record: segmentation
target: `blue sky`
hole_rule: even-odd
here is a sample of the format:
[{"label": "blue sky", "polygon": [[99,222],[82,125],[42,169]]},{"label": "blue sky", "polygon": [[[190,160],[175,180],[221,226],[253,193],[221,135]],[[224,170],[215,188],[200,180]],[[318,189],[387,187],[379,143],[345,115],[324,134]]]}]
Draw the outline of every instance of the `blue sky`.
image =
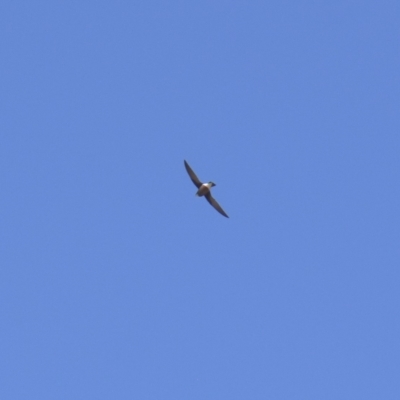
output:
[{"label": "blue sky", "polygon": [[[201,1],[64,1],[32,2],[3,1],[0,6],[0,100],[1,106],[0,195],[0,390],[2,399],[254,399],[325,399],[400,399],[400,245],[400,115],[400,3],[393,1]],[[196,189],[183,168],[185,158],[202,180],[218,183],[212,192],[231,218],[221,217],[205,200],[194,197]]]}]

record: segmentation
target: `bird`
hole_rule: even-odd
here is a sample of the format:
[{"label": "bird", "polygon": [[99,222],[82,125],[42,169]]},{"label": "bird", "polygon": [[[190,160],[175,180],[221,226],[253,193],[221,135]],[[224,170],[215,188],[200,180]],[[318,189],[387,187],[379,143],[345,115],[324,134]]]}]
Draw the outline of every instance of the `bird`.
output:
[{"label": "bird", "polygon": [[192,169],[189,165],[185,159],[184,164],[187,172],[190,178],[194,184],[198,189],[195,195],[200,197],[204,196],[209,203],[221,214],[226,217],[229,218],[229,217],[215,199],[211,196],[211,188],[217,185],[211,181],[207,183],[202,183],[198,178]]}]

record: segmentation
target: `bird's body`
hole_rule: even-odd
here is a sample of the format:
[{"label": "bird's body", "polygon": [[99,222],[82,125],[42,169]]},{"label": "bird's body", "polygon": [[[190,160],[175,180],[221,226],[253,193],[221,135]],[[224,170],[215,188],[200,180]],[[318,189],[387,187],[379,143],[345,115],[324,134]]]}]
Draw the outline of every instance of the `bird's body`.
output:
[{"label": "bird's body", "polygon": [[197,196],[201,197],[211,192],[211,187],[213,186],[212,182],[208,183],[203,183],[198,190],[196,194]]},{"label": "bird's body", "polygon": [[216,200],[212,197],[211,192],[211,188],[217,185],[211,181],[207,183],[202,183],[198,178],[187,162],[184,159],[184,164],[187,171],[192,181],[198,189],[196,195],[200,197],[204,196],[209,203],[221,214],[226,217],[229,218],[228,216]]}]

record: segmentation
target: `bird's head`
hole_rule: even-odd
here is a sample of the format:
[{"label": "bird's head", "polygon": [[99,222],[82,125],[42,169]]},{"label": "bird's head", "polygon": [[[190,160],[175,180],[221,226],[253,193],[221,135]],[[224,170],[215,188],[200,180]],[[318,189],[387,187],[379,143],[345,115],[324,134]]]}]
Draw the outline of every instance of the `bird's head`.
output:
[{"label": "bird's head", "polygon": [[217,185],[215,183],[210,181],[209,183],[210,187],[213,187]]}]

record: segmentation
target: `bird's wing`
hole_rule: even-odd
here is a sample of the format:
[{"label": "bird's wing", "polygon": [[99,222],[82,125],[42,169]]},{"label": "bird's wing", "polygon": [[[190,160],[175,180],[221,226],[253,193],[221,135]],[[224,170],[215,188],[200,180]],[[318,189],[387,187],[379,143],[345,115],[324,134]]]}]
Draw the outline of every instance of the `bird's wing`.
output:
[{"label": "bird's wing", "polygon": [[212,196],[210,192],[205,195],[205,196],[207,200],[219,213],[228,218],[229,218],[228,216],[218,203]]},{"label": "bird's wing", "polygon": [[188,173],[192,181],[198,189],[202,184],[187,162],[184,159],[184,163],[186,170]]}]

